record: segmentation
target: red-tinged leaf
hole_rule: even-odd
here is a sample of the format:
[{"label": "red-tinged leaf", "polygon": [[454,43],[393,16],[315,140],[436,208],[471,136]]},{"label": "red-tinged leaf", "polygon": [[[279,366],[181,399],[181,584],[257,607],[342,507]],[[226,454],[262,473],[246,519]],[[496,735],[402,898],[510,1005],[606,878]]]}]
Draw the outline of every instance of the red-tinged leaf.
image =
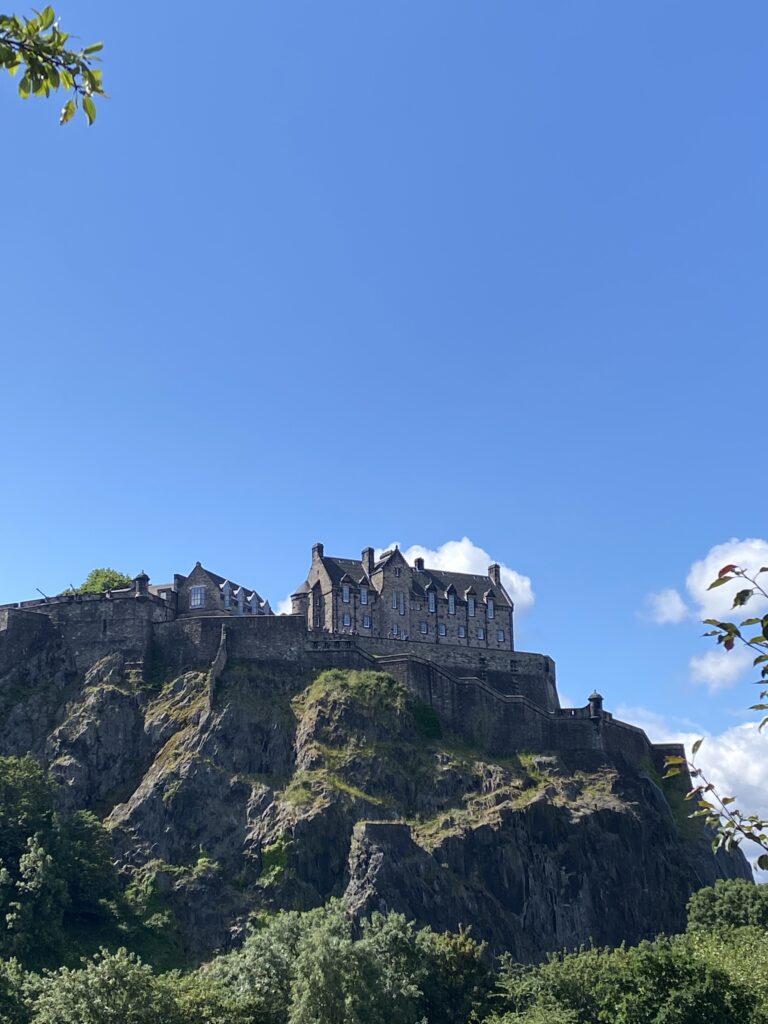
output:
[{"label": "red-tinged leaf", "polygon": [[717,577],[723,577],[723,576],[732,572],[737,569],[737,565],[733,564],[729,564],[720,569]]},{"label": "red-tinged leaf", "polygon": [[723,644],[726,650],[732,650],[735,642],[733,637],[730,636],[725,639],[724,644]]}]

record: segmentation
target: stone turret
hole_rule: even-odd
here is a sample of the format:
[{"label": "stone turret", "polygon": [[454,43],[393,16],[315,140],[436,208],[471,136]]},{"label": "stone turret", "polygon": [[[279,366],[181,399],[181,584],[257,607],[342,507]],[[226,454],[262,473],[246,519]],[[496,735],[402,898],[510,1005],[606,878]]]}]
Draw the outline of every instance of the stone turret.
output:
[{"label": "stone turret", "polygon": [[133,579],[133,584],[134,596],[137,598],[146,598],[149,593],[149,576],[143,571]]}]

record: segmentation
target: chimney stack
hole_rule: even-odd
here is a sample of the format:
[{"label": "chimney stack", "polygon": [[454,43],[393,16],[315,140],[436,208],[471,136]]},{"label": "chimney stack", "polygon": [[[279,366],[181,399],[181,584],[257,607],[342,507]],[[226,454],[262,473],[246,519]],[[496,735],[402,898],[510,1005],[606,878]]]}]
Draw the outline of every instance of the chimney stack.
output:
[{"label": "chimney stack", "polygon": [[323,557],[324,553],[324,545],[318,542],[312,546],[312,558],[313,562]]},{"label": "chimney stack", "polygon": [[371,547],[367,547],[362,550],[361,558],[365,572],[369,577],[372,574],[375,562],[374,555],[374,549]]},{"label": "chimney stack", "polygon": [[419,572],[424,572],[424,561],[423,557],[417,557],[414,562],[415,569]]},{"label": "chimney stack", "polygon": [[488,569],[488,574],[492,581],[497,585],[501,585],[500,566],[498,563],[492,563]]}]

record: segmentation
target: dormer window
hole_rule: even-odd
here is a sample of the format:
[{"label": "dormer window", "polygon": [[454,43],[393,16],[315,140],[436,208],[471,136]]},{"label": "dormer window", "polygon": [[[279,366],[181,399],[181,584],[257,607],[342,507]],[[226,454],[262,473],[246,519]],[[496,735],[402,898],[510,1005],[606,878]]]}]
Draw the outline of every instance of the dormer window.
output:
[{"label": "dormer window", "polygon": [[395,577],[399,578],[401,575],[402,571],[401,567],[395,567],[394,572]]},{"label": "dormer window", "polygon": [[348,584],[342,584],[342,603],[350,603],[350,588]]},{"label": "dormer window", "polygon": [[476,599],[474,595],[470,595],[468,598],[468,613],[470,617],[475,617],[476,613]]},{"label": "dormer window", "polygon": [[225,582],[223,586],[223,592],[224,608],[229,611],[231,602],[231,592],[229,583]]},{"label": "dormer window", "polygon": [[451,592],[448,595],[448,615],[455,615],[456,611],[456,599],[455,594]]},{"label": "dormer window", "polygon": [[488,619],[490,620],[494,619],[495,615],[495,607],[494,598],[489,597],[487,601],[487,611]]},{"label": "dormer window", "polygon": [[193,586],[190,590],[190,608],[203,608],[205,605],[205,592],[206,588],[203,586]]},{"label": "dormer window", "polygon": [[429,612],[434,613],[436,610],[436,597],[434,591],[430,590],[428,594],[428,608]]},{"label": "dormer window", "polygon": [[368,605],[368,587],[360,587],[360,605]]}]

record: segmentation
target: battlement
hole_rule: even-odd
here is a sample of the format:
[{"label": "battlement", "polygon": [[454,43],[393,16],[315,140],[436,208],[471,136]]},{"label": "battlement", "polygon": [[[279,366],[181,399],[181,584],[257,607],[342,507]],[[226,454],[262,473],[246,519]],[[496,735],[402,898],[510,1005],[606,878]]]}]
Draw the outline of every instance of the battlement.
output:
[{"label": "battlement", "polygon": [[396,639],[317,632],[308,628],[305,615],[177,615],[173,603],[166,598],[133,588],[104,594],[74,594],[0,607],[0,675],[52,644],[65,651],[74,671],[84,675],[92,664],[118,650],[126,662],[145,675],[154,668],[166,673],[221,667],[222,655],[243,661],[290,663],[305,672],[329,667],[378,669],[391,673],[423,702],[434,708],[444,729],[501,756],[521,750],[547,751],[594,750],[636,762],[650,761],[660,767],[665,753],[679,753],[679,747],[654,747],[641,729],[619,721],[602,708],[602,697],[594,692],[583,708],[561,708],[557,692],[555,664],[548,656],[530,652],[482,649]]}]

